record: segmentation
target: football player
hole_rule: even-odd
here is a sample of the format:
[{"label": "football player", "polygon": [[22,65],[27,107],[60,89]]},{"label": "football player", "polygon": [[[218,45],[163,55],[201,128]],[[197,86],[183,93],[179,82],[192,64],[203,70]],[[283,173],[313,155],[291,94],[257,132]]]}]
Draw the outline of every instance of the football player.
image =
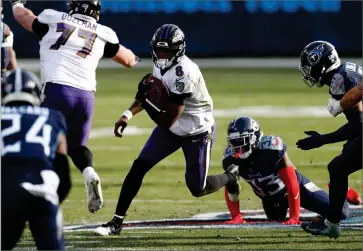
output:
[{"label": "football player", "polygon": [[132,51],[119,44],[118,38],[113,30],[98,23],[101,7],[100,0],[79,1],[75,0],[70,0],[68,4],[68,13],[47,9],[35,16],[32,11],[24,7],[24,0],[12,0],[14,17],[24,28],[36,34],[40,40],[40,58],[42,83],[45,84],[44,89],[45,98],[42,104],[43,107],[53,108],[62,112],[66,118],[68,130],[68,153],[74,163],[83,174],[88,198],[88,208],[90,212],[94,213],[101,208],[103,200],[99,177],[93,168],[91,151],[87,147],[91,127],[94,108],[94,96],[96,89],[96,70],[99,60],[104,56],[109,58],[127,67],[133,67],[139,60]]},{"label": "football player", "polygon": [[[262,201],[263,208],[268,219],[270,220],[283,221],[283,224],[290,225],[300,224],[300,205],[306,209],[317,213],[324,218],[328,215],[329,205],[329,195],[300,173],[295,167],[287,154],[287,147],[283,142],[281,138],[274,136],[264,136],[257,121],[249,117],[238,117],[229,124],[227,132],[227,141],[228,145],[224,153],[223,164],[223,168],[226,170],[232,166],[238,166],[239,170],[239,174],[252,188],[254,192]],[[241,213],[238,198],[238,194],[230,194],[225,188],[225,199],[233,220],[225,222],[229,224],[245,223]],[[340,216],[343,220],[348,217],[349,209],[346,202]],[[285,221],[286,216],[289,208],[289,219]]]},{"label": "football player", "polygon": [[18,67],[17,66],[16,55],[14,50],[13,47],[14,36],[8,25],[3,22],[3,14],[1,14],[1,31],[2,35],[1,56],[1,77],[4,77],[7,71],[15,70],[14,69]]},{"label": "football player", "polygon": [[[360,101],[356,106],[344,112],[349,123],[344,125],[334,132],[325,134],[320,134],[315,131],[304,132],[310,136],[297,142],[297,146],[303,150],[308,150],[320,147],[326,144],[334,143],[347,140],[340,155],[336,156],[328,165],[328,169],[330,177],[329,204],[329,212],[325,221],[319,221],[308,224],[302,224],[303,229],[308,232],[317,235],[325,235],[331,237],[337,238],[341,235],[340,223],[340,213],[342,209],[348,189],[348,176],[355,171],[362,169],[362,129],[361,120],[362,104]],[[362,80],[362,67],[350,62],[341,62],[335,47],[331,44],[325,41],[315,41],[308,44],[302,51],[300,57],[300,70],[303,76],[304,82],[310,87],[314,86],[321,87],[325,85],[329,86],[329,92],[332,98],[339,101],[345,94]],[[360,198],[356,194],[356,200],[360,203]]]},{"label": "football player", "polygon": [[186,162],[186,169],[185,178],[187,187],[193,196],[198,197],[212,193],[227,184],[234,193],[239,189],[238,176],[238,168],[233,167],[220,175],[208,176],[211,153],[211,149],[214,142],[216,132],[213,114],[213,101],[209,94],[202,74],[198,66],[185,55],[185,39],[183,31],[177,26],[173,24],[163,24],[155,33],[151,41],[152,58],[154,63],[153,76],[161,80],[168,87],[170,94],[167,107],[165,112],[159,111],[145,101],[145,88],[151,84],[146,82],[151,74],[147,74],[142,80],[134,102],[129,109],[125,111],[115,125],[115,135],[121,138],[123,129],[127,126],[131,118],[144,109],[157,124],[141,152],[133,164],[123,183],[114,217],[112,220],[96,229],[96,233],[103,235],[112,235],[119,234],[122,228],[123,220],[130,205],[140,188],[144,177],[149,170],[163,159],[182,148]]},{"label": "football player", "polygon": [[2,207],[1,222],[1,250],[11,250],[16,244],[23,232],[26,222],[29,222],[29,226],[39,250],[64,250],[63,229],[63,218],[59,203],[63,201],[70,190],[71,184],[69,173],[69,166],[67,158],[66,129],[65,119],[60,112],[40,106],[41,86],[40,82],[34,74],[18,68],[10,73],[6,78],[2,79],[1,90],[2,95],[1,120],[1,187],[2,191],[1,200]]}]

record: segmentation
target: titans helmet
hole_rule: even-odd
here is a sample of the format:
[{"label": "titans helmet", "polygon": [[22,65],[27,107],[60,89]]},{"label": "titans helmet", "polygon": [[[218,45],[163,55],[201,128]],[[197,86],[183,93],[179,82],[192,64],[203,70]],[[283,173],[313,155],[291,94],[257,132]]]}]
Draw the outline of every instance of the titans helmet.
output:
[{"label": "titans helmet", "polygon": [[68,3],[68,14],[72,15],[75,14],[79,14],[89,16],[97,20],[99,19],[101,8],[101,0],[79,0],[81,1],[75,0],[70,0]]},{"label": "titans helmet", "polygon": [[327,73],[338,68],[341,64],[341,61],[335,48],[331,43],[324,41],[315,41],[308,44],[302,51],[300,55],[300,64],[299,69],[301,72],[303,77],[303,81],[310,87],[314,86],[321,87],[324,85],[321,82],[322,77]]},{"label": "titans helmet", "polygon": [[7,76],[1,80],[1,92],[2,96],[1,103],[3,105],[7,105],[11,103],[27,103],[34,106],[39,106],[41,102],[41,89],[42,89],[40,81],[34,73],[30,72],[18,68],[10,72],[9,72]]},{"label": "titans helmet", "polygon": [[259,124],[253,118],[247,117],[239,117],[230,122],[227,131],[227,142],[230,149],[234,157],[244,159],[248,158],[254,150],[258,148],[259,142],[264,133],[260,129]]},{"label": "titans helmet", "polygon": [[169,68],[173,65],[178,63],[184,55],[186,46],[184,32],[177,26],[173,24],[165,24],[158,29],[154,34],[152,39],[150,43],[152,51],[152,59],[156,67],[163,69]]}]

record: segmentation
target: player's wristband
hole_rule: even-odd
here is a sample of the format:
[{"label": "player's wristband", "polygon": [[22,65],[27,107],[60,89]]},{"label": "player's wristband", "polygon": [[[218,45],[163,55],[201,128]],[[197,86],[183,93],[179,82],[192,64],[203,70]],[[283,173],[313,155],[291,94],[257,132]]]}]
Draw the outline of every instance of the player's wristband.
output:
[{"label": "player's wristband", "polygon": [[124,111],[122,115],[121,116],[121,117],[124,116],[128,118],[129,121],[133,116],[132,112],[129,110],[125,110],[127,111]]},{"label": "player's wristband", "polygon": [[15,8],[20,7],[24,7],[24,4],[19,2],[12,5],[13,12],[15,9]]}]

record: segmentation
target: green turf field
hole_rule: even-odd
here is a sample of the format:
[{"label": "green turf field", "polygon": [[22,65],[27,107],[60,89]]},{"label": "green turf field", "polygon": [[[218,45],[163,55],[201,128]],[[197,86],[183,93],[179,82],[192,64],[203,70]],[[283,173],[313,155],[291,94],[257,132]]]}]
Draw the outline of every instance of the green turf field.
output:
[{"label": "green turf field", "polygon": [[[320,237],[312,238],[299,228],[283,229],[252,229],[241,229],[145,230],[125,230],[120,237],[101,237],[93,236],[88,232],[66,233],[66,239],[68,248],[93,248],[98,250],[102,248],[155,249],[268,249],[362,249],[362,230],[345,230],[341,238],[336,240]],[[310,89],[303,82],[297,69],[293,71],[282,70],[202,69],[210,93],[214,101],[214,108],[220,110],[251,106],[281,106],[289,108],[303,106],[326,106],[329,97],[327,87]],[[104,200],[104,206],[95,216],[87,211],[85,189],[81,173],[74,166],[72,170],[73,188],[68,198],[62,205],[66,224],[85,224],[105,222],[112,218],[122,183],[124,178],[147,138],[148,134],[138,135],[127,135],[120,139],[110,135],[90,139],[89,145],[94,155],[94,166],[101,178]],[[194,198],[187,189],[184,179],[185,167],[183,153],[179,151],[154,167],[146,176],[141,189],[129,210],[127,220],[167,219],[185,217],[200,213],[227,211],[222,190],[202,198]],[[342,144],[335,144],[309,151],[301,151],[295,147],[295,143],[299,138],[304,137],[303,130],[315,130],[322,133],[333,131],[345,122],[345,117],[264,117],[254,116],[258,121],[265,135],[271,134],[280,136],[288,146],[288,154],[298,169],[325,191],[329,180],[326,165],[335,156],[340,153]],[[140,69],[124,69],[120,70],[99,70],[95,114],[93,121],[93,130],[109,128],[111,134],[114,123],[133,100],[138,81],[149,71]],[[217,140],[214,146],[209,174],[218,174],[222,172],[221,161],[223,150],[226,144],[226,127],[235,115],[228,117],[217,117]],[[248,185],[242,181],[241,209],[261,209],[261,204]],[[150,130],[155,124],[143,113],[133,118],[128,125]],[[362,192],[362,171],[350,175],[350,186]],[[26,236],[18,247],[32,246],[32,242]]]}]

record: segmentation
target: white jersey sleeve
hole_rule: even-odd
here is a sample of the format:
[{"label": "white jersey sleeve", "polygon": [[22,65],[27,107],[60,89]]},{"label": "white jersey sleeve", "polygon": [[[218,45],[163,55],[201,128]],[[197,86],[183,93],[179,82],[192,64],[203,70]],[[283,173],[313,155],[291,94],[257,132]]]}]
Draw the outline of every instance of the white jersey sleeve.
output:
[{"label": "white jersey sleeve", "polygon": [[92,17],[77,14],[71,15],[46,8],[38,17],[38,21],[48,25],[49,29],[40,42],[40,54],[41,78],[43,83],[51,82],[59,84],[68,85],[83,90],[92,91],[96,91],[96,70],[99,61],[103,56],[106,43],[118,44],[119,41],[114,31],[108,27],[99,24]]}]

